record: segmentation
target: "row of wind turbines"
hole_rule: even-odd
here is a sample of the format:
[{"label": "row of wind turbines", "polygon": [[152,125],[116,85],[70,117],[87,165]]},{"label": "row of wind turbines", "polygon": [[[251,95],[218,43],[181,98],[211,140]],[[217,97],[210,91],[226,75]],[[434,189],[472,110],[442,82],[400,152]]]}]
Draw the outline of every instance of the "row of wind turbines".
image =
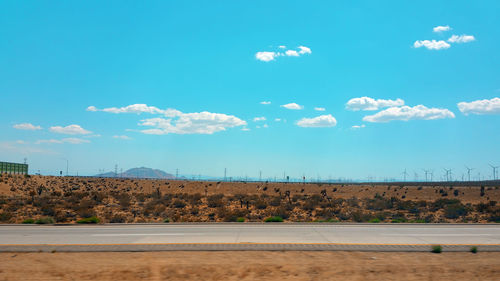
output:
[{"label": "row of wind turbines", "polygon": [[[443,181],[453,181],[453,176],[452,169],[443,168],[444,172],[441,179]],[[465,165],[466,174],[462,174],[462,181],[471,181],[472,172],[476,168],[471,168]],[[426,182],[430,181],[434,181],[434,170],[430,169],[422,169],[425,176],[425,180]],[[498,169],[500,166],[493,166],[492,164],[488,164],[492,169],[492,180],[498,180]],[[406,169],[401,173],[403,177],[403,181],[407,181],[409,175]],[[414,180],[417,181],[419,180],[419,174],[414,170]],[[481,181],[481,175],[479,171],[476,177],[478,181]]]}]

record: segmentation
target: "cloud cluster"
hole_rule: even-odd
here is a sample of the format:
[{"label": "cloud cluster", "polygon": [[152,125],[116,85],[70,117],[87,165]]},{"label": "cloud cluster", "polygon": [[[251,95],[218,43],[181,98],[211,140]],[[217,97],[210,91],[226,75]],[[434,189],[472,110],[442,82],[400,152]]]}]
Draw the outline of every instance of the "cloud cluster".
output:
[{"label": "cloud cluster", "polygon": [[258,52],[255,54],[255,58],[260,61],[267,62],[275,60],[278,57],[284,56],[293,57],[297,57],[301,56],[305,54],[311,54],[312,52],[310,48],[303,46],[299,46],[297,50],[291,50],[281,51],[287,48],[283,45],[278,47],[280,51],[262,51]]},{"label": "cloud cluster", "polygon": [[13,125],[13,128],[21,130],[40,130],[43,128],[40,126],[36,126],[30,123],[20,123],[22,124],[17,124]]},{"label": "cloud cluster", "polygon": [[336,126],[337,122],[337,120],[330,114],[326,115],[323,115],[312,118],[303,118],[299,120],[296,124],[301,127],[311,127],[315,128],[328,127],[332,127]]},{"label": "cloud cluster", "polygon": [[447,109],[441,108],[428,108],[423,105],[412,106],[414,107],[407,106],[395,107],[391,107],[381,111],[375,114],[363,117],[363,121],[370,122],[387,122],[397,120],[407,121],[412,120],[433,120],[447,118],[454,118],[455,116],[452,112]]},{"label": "cloud cluster", "polygon": [[116,139],[126,140],[130,140],[132,139],[128,136],[124,135],[115,135],[112,137]]},{"label": "cloud cluster", "polygon": [[66,138],[62,139],[55,139],[39,140],[34,143],[37,144],[64,144],[62,143],[77,144],[90,143],[90,141],[85,139],[77,138]]},{"label": "cloud cluster", "polygon": [[212,134],[216,132],[223,131],[229,128],[248,125],[247,123],[235,116],[218,113],[212,113],[207,111],[195,113],[184,113],[175,109],[162,109],[144,104],[135,104],[119,108],[114,107],[110,108],[98,109],[93,106],[89,106],[86,110],[93,111],[100,111],[112,113],[134,113],[139,114],[144,113],[164,115],[161,117],[140,120],[139,126],[154,127],[150,129],[141,130],[142,133],[159,135],[170,134]]},{"label": "cloud cluster", "polygon": [[352,98],[347,102],[346,107],[348,110],[357,111],[361,110],[366,111],[372,111],[387,107],[395,107],[404,105],[404,100],[400,99],[393,100],[377,99],[370,98],[365,96],[366,97]]},{"label": "cloud cluster", "polygon": [[350,128],[355,130],[358,129],[364,128],[367,126],[364,124],[360,125],[354,125]]},{"label": "cloud cluster", "polygon": [[289,104],[280,105],[280,107],[281,107],[292,110],[301,110],[305,107],[296,103],[287,103]]},{"label": "cloud cluster", "polygon": [[471,35],[468,35],[464,34],[462,35],[452,35],[448,40],[448,42],[455,43],[466,43],[470,42],[475,41],[475,37]]},{"label": "cloud cluster", "polygon": [[[475,41],[475,37],[471,35],[462,34],[464,35],[452,35],[447,41],[441,40],[418,40],[414,42],[413,46],[416,48],[424,47],[430,50],[436,50],[447,49],[451,47],[450,43],[466,43],[470,42]],[[447,26],[437,26],[432,29],[436,33],[440,33],[445,32],[451,30],[451,26],[445,25]]]},{"label": "cloud cluster", "polygon": [[265,105],[269,105],[272,103],[269,101],[263,101],[261,102],[260,103],[260,104]]},{"label": "cloud cluster", "polygon": [[461,102],[457,104],[458,107],[461,112],[466,115],[471,114],[481,115],[486,114],[500,114],[500,98],[496,97],[491,99],[478,100],[470,102]]},{"label": "cloud cluster", "polygon": [[325,111],[326,109],[322,107],[315,107],[314,110],[317,111]]},{"label": "cloud cluster", "polygon": [[447,49],[451,47],[452,46],[448,43],[442,40],[437,41],[435,40],[418,40],[414,42],[414,47],[417,48],[424,47],[430,50],[434,50]]},{"label": "cloud cluster", "polygon": [[265,121],[266,119],[266,117],[257,117],[253,118],[253,121],[256,122],[261,121]]},{"label": "cloud cluster", "polygon": [[49,131],[56,133],[62,134],[75,135],[84,135],[92,133],[93,132],[83,129],[81,126],[74,124],[64,127],[60,126],[54,126],[49,128]]}]

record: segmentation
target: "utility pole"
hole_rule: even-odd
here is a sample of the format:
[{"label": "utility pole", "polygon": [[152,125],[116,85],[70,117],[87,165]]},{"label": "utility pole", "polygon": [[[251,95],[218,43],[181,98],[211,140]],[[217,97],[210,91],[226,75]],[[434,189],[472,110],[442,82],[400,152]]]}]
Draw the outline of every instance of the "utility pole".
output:
[{"label": "utility pole", "polygon": [[117,174],[118,171],[118,167],[116,163],[115,165],[115,177],[116,179],[118,172]]},{"label": "utility pole", "polygon": [[260,169],[259,174],[259,182],[263,181],[262,180],[262,172]]},{"label": "utility pole", "polygon": [[227,179],[227,176],[226,178],[227,174],[227,168],[224,168],[224,181],[228,180]]},{"label": "utility pole", "polygon": [[179,171],[178,167],[176,170],[176,179],[178,179]]}]

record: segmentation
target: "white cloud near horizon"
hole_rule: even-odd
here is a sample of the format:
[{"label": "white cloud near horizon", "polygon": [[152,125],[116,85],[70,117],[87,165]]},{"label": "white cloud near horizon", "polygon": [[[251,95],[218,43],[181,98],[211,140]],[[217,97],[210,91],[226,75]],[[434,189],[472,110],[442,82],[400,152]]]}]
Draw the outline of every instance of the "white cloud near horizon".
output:
[{"label": "white cloud near horizon", "polygon": [[317,111],[325,111],[326,109],[322,107],[315,107],[314,110]]},{"label": "white cloud near horizon", "polygon": [[256,122],[261,121],[265,121],[266,119],[266,117],[262,117],[264,116],[260,117],[257,117],[253,118],[253,121]]},{"label": "white cloud near horizon", "polygon": [[457,104],[458,107],[461,112],[466,115],[471,114],[479,115],[492,114],[500,114],[500,98],[496,97],[495,98],[489,99],[478,100],[470,102],[461,102]]},{"label": "white cloud near horizon", "polygon": [[118,108],[114,107],[109,108],[99,109],[94,106],[89,106],[86,111],[89,111],[94,112],[99,111],[118,114],[119,113],[134,113],[138,114],[142,113],[159,114],[163,114],[165,111],[153,106],[148,106],[145,104],[134,104],[127,106]]},{"label": "white cloud near horizon", "polygon": [[296,103],[287,103],[289,104],[280,105],[280,107],[281,107],[292,110],[301,110],[305,107]]},{"label": "white cloud near horizon", "polygon": [[433,40],[418,40],[414,42],[414,48],[417,48],[424,47],[430,50],[437,50],[446,49],[450,48],[451,45],[448,43],[442,40],[437,40],[439,41]]},{"label": "white cloud near horizon", "polygon": [[296,125],[300,127],[323,128],[321,127],[332,127],[336,126],[337,122],[337,120],[330,114],[326,115],[323,115],[312,118],[303,118],[298,121],[297,121]]},{"label": "white cloud near horizon", "polygon": [[475,37],[472,35],[468,35],[465,34],[461,35],[452,35],[447,41],[451,43],[466,43],[470,42],[475,41]]},{"label": "white cloud near horizon", "polygon": [[36,126],[30,123],[22,123],[18,124],[14,124],[13,127],[13,128],[21,130],[40,130],[43,128],[40,126]]},{"label": "white cloud near horizon", "polygon": [[407,106],[395,107],[391,107],[381,111],[375,114],[363,117],[363,121],[375,123],[383,123],[398,120],[402,121],[417,120],[433,120],[447,118],[455,118],[454,113],[447,109],[441,108],[428,108],[423,105],[418,105],[413,107]]},{"label": "white cloud near horizon", "polygon": [[61,144],[65,143],[76,144],[90,143],[90,141],[85,139],[77,138],[66,138],[62,139],[55,139],[39,140],[34,143],[37,144]]},{"label": "white cloud near horizon", "polygon": [[269,105],[272,103],[269,101],[261,101],[260,104],[265,105]]},{"label": "white cloud near horizon", "polygon": [[451,30],[451,27],[448,25],[444,26],[437,26],[433,28],[433,32],[434,32],[438,33],[447,31]]},{"label": "white cloud near horizon", "polygon": [[81,126],[74,124],[64,127],[60,126],[54,126],[49,128],[49,131],[56,133],[72,135],[84,135],[92,133],[93,132],[83,129]]},{"label": "white cloud near horizon", "polygon": [[346,105],[346,109],[353,111],[357,111],[361,110],[366,111],[372,111],[381,109],[387,107],[395,107],[404,105],[404,100],[398,98],[395,100],[375,99],[364,96],[366,97],[353,98],[348,101]]}]

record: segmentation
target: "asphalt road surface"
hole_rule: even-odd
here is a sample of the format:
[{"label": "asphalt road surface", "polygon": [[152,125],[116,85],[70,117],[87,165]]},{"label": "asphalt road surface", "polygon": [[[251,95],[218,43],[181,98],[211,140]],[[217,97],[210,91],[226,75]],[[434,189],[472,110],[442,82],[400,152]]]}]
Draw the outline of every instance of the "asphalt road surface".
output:
[{"label": "asphalt road surface", "polygon": [[56,249],[115,249],[120,250],[183,249],[188,248],[204,250],[259,249],[302,249],[306,248],[319,249],[363,249],[368,248],[421,249],[430,245],[448,245],[452,248],[457,246],[476,245],[486,248],[500,250],[500,225],[418,224],[181,224],[159,225],[121,225],[67,226],[17,225],[0,225],[0,251],[23,249],[40,249],[45,250],[51,247],[59,247]]}]

